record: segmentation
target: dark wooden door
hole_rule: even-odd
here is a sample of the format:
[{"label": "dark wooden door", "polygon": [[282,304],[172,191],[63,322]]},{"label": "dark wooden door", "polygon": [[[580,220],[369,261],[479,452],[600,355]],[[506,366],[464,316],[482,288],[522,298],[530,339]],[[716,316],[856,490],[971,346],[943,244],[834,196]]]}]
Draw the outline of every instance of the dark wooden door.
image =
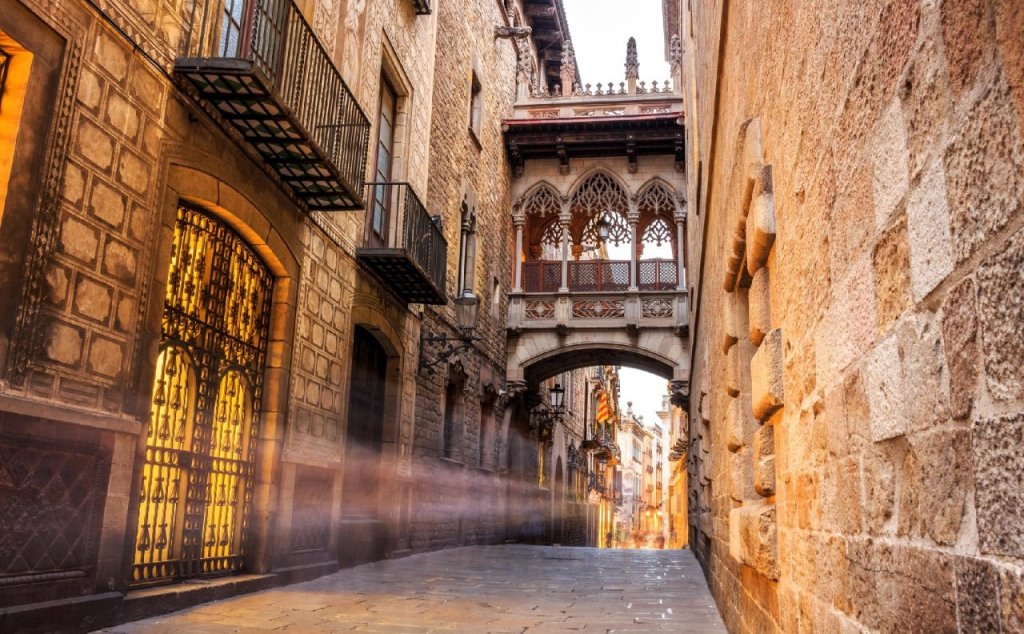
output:
[{"label": "dark wooden door", "polygon": [[357,326],[354,337],[346,447],[346,461],[342,503],[345,514],[369,517],[376,515],[379,486],[387,359],[386,352],[369,331]]}]

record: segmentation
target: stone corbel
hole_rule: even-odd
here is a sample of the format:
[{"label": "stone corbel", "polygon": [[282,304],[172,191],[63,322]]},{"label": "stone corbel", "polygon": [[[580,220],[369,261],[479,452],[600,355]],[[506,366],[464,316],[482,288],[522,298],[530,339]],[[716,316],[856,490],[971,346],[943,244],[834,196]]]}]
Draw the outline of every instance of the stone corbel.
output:
[{"label": "stone corbel", "polygon": [[495,39],[504,38],[510,38],[529,37],[532,33],[532,27],[516,27],[499,25],[495,27],[494,36]]},{"label": "stone corbel", "polygon": [[628,169],[630,173],[637,173],[638,169],[638,164],[635,135],[628,133],[626,143],[626,151],[628,163]]},{"label": "stone corbel", "polygon": [[561,175],[568,175],[570,167],[569,164],[569,157],[566,146],[562,137],[556,137],[556,151],[559,162],[559,170]]}]

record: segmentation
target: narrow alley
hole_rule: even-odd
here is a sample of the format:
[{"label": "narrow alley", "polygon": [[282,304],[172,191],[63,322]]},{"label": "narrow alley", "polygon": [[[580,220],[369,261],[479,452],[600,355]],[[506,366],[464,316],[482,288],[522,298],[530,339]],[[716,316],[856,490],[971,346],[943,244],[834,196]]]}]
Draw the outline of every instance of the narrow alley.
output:
[{"label": "narrow alley", "polygon": [[104,630],[113,633],[215,633],[265,631],[299,632],[306,634],[346,631],[375,632],[523,632],[528,633],[576,631],[591,632],[643,631],[710,634],[726,632],[699,566],[690,551],[646,550],[617,550],[542,546],[506,545],[464,547],[368,564],[307,582],[211,603],[183,611]]}]

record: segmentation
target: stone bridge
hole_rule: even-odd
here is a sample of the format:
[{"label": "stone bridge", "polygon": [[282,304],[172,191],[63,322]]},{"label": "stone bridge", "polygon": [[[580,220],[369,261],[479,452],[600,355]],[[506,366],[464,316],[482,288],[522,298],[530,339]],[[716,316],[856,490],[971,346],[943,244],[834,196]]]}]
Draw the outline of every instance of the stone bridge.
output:
[{"label": "stone bridge", "polygon": [[689,371],[688,318],[688,296],[685,290],[667,291],[628,291],[617,293],[514,293],[510,300],[507,378],[510,383],[521,382],[531,386],[548,377],[567,370],[603,364],[616,364],[646,370],[673,382],[674,391],[684,390]]}]

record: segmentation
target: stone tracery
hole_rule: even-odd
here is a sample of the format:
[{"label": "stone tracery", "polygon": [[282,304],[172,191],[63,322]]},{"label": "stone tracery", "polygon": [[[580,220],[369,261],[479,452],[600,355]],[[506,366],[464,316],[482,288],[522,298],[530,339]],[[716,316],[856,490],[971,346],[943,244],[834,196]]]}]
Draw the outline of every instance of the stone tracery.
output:
[{"label": "stone tracery", "polygon": [[[679,258],[678,244],[682,238],[682,221],[676,192],[661,179],[652,179],[639,188],[635,194],[611,174],[599,169],[582,177],[565,197],[547,182],[541,182],[526,192],[517,204],[517,216],[523,225],[523,239],[518,263],[525,274],[518,279],[524,280],[525,292],[550,290],[558,275],[559,261],[566,257],[570,270],[581,261],[616,261],[627,267],[627,274],[641,259],[655,261],[663,260],[665,275],[676,275],[673,261]],[[569,271],[563,289],[578,277]],[[546,280],[542,288],[533,288],[535,281]],[[625,247],[629,260],[624,260],[620,247]],[[601,241],[600,228],[606,229],[606,238]],[[666,246],[671,249],[671,256],[661,249]],[[646,267],[661,266],[656,262],[649,262]],[[563,252],[563,239],[569,240],[567,247]],[[649,247],[648,257],[644,258],[645,247]]]}]

